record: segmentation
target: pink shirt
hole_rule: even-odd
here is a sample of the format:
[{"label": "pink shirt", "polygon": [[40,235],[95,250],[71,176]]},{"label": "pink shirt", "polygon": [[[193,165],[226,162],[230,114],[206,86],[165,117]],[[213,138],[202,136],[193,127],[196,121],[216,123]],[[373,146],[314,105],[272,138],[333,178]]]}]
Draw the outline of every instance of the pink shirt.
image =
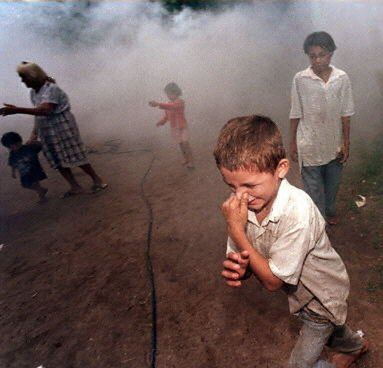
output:
[{"label": "pink shirt", "polygon": [[171,102],[165,103],[161,103],[157,106],[161,109],[165,110],[165,116],[161,119],[159,123],[164,124],[168,121],[170,122],[171,128],[185,129],[187,125],[184,113],[185,109],[185,103],[182,99],[178,99]]}]

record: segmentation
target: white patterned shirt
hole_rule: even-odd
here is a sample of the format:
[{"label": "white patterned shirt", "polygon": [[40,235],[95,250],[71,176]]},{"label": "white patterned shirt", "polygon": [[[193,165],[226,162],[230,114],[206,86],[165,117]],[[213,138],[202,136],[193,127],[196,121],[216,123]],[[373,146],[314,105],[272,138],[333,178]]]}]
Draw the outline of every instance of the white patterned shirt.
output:
[{"label": "white patterned shirt", "polygon": [[69,99],[67,95],[56,83],[52,83],[47,81],[40,89],[37,93],[34,89],[31,89],[30,96],[33,105],[37,106],[43,103],[51,103],[55,105],[54,109],[52,114],[59,114],[65,111],[70,110],[70,104]]},{"label": "white patterned shirt", "polygon": [[[270,268],[273,274],[284,282],[284,289],[288,296],[290,312],[294,314],[299,312],[302,308],[306,308],[328,319],[336,325],[344,325],[347,314],[347,299],[349,292],[349,279],[344,263],[329,241],[325,229],[325,222],[319,211],[309,196],[303,191],[291,185],[284,178],[280,185],[277,196],[267,217],[259,224],[253,211],[248,211],[247,235],[254,248],[264,257],[268,260]],[[239,251],[233,241],[229,237],[227,245],[227,253]]]},{"label": "white patterned shirt", "polygon": [[297,143],[299,159],[300,163],[304,166],[317,166],[326,164],[336,158],[343,142],[343,137],[341,117],[353,116],[354,112],[354,105],[350,80],[345,72],[331,65],[332,71],[328,81],[324,82],[321,78],[316,75],[310,67],[297,73],[293,80],[291,95],[291,102],[290,119],[300,118],[297,131]]}]

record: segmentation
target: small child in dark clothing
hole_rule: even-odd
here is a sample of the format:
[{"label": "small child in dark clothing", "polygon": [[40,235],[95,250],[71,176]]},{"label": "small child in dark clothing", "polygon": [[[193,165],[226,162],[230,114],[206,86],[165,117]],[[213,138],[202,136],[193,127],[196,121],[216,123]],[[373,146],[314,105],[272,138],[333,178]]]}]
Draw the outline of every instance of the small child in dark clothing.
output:
[{"label": "small child in dark clothing", "polygon": [[19,173],[22,187],[34,190],[38,195],[41,202],[44,198],[48,190],[40,185],[40,181],[47,178],[45,173],[42,168],[38,158],[38,154],[41,149],[40,143],[36,142],[23,145],[22,138],[18,133],[12,132],[8,132],[3,135],[0,142],[10,151],[8,163],[12,170],[12,177],[16,179],[16,169]]}]

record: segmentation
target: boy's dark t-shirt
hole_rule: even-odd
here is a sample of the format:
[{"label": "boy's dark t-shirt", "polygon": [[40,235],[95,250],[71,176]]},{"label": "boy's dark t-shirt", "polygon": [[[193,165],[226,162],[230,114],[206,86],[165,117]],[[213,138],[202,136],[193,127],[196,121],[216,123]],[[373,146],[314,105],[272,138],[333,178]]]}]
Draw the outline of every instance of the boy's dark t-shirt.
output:
[{"label": "boy's dark t-shirt", "polygon": [[30,187],[35,183],[39,181],[48,178],[42,168],[38,158],[38,154],[41,149],[41,145],[38,143],[29,144],[23,145],[16,151],[10,152],[8,164],[14,169],[18,170],[20,177],[22,186],[26,188]]}]

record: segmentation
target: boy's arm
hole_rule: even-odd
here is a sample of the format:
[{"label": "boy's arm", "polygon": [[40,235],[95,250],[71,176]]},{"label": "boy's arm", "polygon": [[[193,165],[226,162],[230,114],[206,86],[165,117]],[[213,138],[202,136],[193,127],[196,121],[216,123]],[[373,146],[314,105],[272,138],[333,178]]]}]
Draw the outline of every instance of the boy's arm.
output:
[{"label": "boy's arm", "polygon": [[303,115],[302,110],[302,106],[300,94],[298,88],[298,79],[296,75],[293,79],[291,91],[291,98],[290,119],[290,155],[292,160],[296,162],[298,160],[297,147],[297,143],[296,139],[298,124]]},{"label": "boy's arm", "polygon": [[233,195],[223,204],[222,208],[227,224],[228,232],[230,237],[236,245],[239,250],[248,252],[249,256],[249,263],[252,271],[257,277],[266,289],[273,291],[280,289],[283,284],[283,281],[274,275],[270,269],[268,260],[255,250],[247,237],[245,230],[247,219],[247,215],[248,207],[247,209],[248,197],[246,192],[240,199]]},{"label": "boy's arm", "polygon": [[351,117],[349,116],[344,116],[342,117],[341,118],[342,124],[343,140],[343,144],[341,150],[341,155],[342,157],[340,161],[341,163],[345,163],[348,159],[349,157],[350,137],[350,123]]},{"label": "boy's arm", "polygon": [[[244,230],[233,229],[229,231],[230,235],[238,247],[243,251],[247,251],[249,254],[249,261],[250,267],[252,271],[257,277],[265,288],[270,291],[275,291],[280,289],[284,282],[274,275],[270,269],[268,260],[265,258],[253,248]],[[247,202],[246,205],[247,208]]]},{"label": "boy's arm", "polygon": [[229,252],[226,259],[223,263],[224,268],[220,275],[225,279],[227,286],[238,287],[242,285],[242,280],[245,280],[251,276],[252,274],[251,270],[249,266],[249,254],[245,250],[241,252]]},{"label": "boy's arm", "polygon": [[297,130],[300,119],[298,118],[293,118],[291,119],[290,120],[290,155],[291,159],[295,162],[297,162],[298,158],[297,140],[296,139],[297,134]]},{"label": "boy's arm", "polygon": [[341,161],[342,163],[346,162],[349,156],[350,136],[350,123],[351,117],[355,112],[353,96],[351,83],[349,78],[346,74],[343,79],[341,90],[341,117],[343,137],[343,144],[341,150],[342,157]]}]

